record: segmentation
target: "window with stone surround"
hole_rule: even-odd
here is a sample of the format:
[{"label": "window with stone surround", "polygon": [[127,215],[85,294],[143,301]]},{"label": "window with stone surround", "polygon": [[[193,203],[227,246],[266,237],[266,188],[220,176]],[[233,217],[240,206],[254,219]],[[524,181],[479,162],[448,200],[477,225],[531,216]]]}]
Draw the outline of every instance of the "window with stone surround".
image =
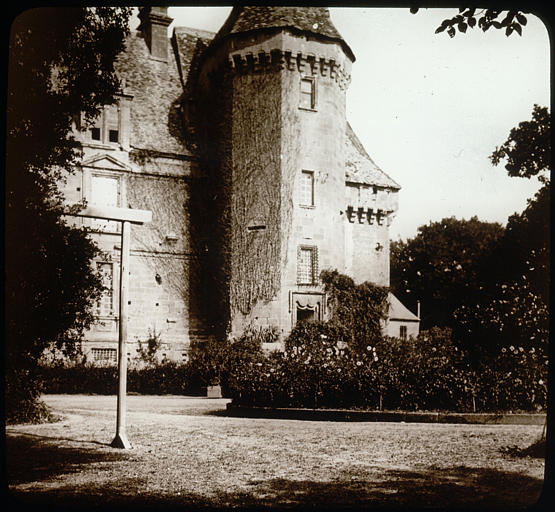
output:
[{"label": "window with stone surround", "polygon": [[120,125],[120,109],[118,104],[111,105],[106,105],[99,116],[92,125],[88,127],[85,137],[87,141],[88,141],[105,145],[117,144],[121,142]]},{"label": "window with stone surround", "polygon": [[[120,207],[121,181],[120,176],[103,174],[92,174],[91,179],[91,185],[90,204],[95,206],[116,207]],[[94,219],[91,223],[91,228],[96,231],[109,232],[119,232],[120,226],[119,222],[115,221],[110,221],[102,219]]]},{"label": "window with stone surround", "polygon": [[314,171],[309,171],[303,170],[301,174],[300,193],[300,206],[314,206]]},{"label": "window with stone surround", "polygon": [[104,289],[96,307],[96,315],[100,317],[113,316],[114,314],[114,295],[113,291],[114,281],[114,268],[112,262],[97,262],[96,264],[97,270],[101,277]]},{"label": "window with stone surround", "polygon": [[316,82],[314,77],[303,77],[300,81],[300,98],[299,107],[303,109],[314,110],[316,107]]},{"label": "window with stone surround", "polygon": [[297,283],[301,285],[312,285],[317,284],[318,274],[318,251],[316,246],[298,246],[297,263]]}]

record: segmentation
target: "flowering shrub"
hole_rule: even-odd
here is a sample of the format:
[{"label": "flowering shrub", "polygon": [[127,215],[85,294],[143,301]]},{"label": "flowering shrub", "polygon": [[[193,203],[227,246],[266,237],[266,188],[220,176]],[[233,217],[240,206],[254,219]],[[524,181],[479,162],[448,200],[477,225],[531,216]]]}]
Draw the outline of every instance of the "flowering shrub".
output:
[{"label": "flowering shrub", "polygon": [[546,407],[547,393],[548,360],[543,351],[532,348],[527,349],[511,345],[507,347],[502,347],[496,356],[490,358],[482,365],[479,378],[480,392],[478,396],[480,410],[494,411],[499,410],[525,410],[529,409],[542,410]]},{"label": "flowering shrub", "polygon": [[416,339],[402,340],[394,338],[383,338],[373,345],[368,345],[362,350],[352,350],[343,338],[344,330],[336,325],[316,322],[297,324],[285,342],[285,351],[265,355],[261,352],[251,353],[245,363],[236,366],[237,377],[231,396],[237,404],[282,407],[333,408],[350,408],[404,410],[483,411],[540,410],[546,407],[547,358],[537,352],[513,347],[500,352],[492,361],[485,360],[479,368],[472,367],[466,354],[453,343],[450,329],[435,328],[421,333]]},{"label": "flowering shrub", "polygon": [[471,305],[464,305],[454,312],[454,316],[458,323],[457,335],[460,339],[472,341],[466,345],[472,351],[496,353],[501,347],[507,347],[507,339],[513,345],[523,347],[526,351],[532,348],[536,350],[547,351],[549,331],[549,309],[540,296],[533,291],[525,276],[518,282],[503,283],[497,284],[488,301]]}]

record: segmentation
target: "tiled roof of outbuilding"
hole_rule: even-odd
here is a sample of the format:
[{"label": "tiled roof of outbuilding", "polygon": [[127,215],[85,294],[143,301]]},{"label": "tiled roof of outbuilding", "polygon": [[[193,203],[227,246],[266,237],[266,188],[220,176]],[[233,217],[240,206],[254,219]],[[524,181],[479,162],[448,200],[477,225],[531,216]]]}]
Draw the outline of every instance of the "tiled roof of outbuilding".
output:
[{"label": "tiled roof of outbuilding", "polygon": [[215,37],[216,41],[230,35],[249,31],[280,28],[286,27],[312,33],[339,42],[350,59],[354,62],[355,58],[351,49],[346,43],[331,21],[329,10],[323,7],[293,7],[245,6],[240,7],[234,7],[228,18]]},{"label": "tiled roof of outbuilding", "polygon": [[381,186],[394,189],[401,189],[400,185],[398,184],[376,165],[370,157],[348,122],[346,124],[346,146],[345,173],[346,181],[371,185]]},{"label": "tiled roof of outbuilding", "polygon": [[391,320],[418,321],[420,321],[420,319],[403,305],[396,296],[389,292],[388,295],[388,301],[389,305],[388,312],[388,319]]}]

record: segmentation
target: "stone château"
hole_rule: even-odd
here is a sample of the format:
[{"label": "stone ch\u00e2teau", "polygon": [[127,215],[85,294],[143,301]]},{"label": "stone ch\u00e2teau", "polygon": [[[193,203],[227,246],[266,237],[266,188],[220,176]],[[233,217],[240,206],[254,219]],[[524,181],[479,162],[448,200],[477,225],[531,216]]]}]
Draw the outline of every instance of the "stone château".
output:
[{"label": "stone ch\u00e2teau", "polygon": [[[68,202],[86,200],[91,204],[152,210],[153,222],[132,229],[128,342],[129,357],[134,357],[138,342],[157,334],[161,342],[161,355],[174,360],[185,359],[191,342],[212,336],[240,334],[246,326],[275,327],[283,338],[298,321],[327,318],[326,298],[318,279],[321,269],[336,269],[360,281],[389,286],[389,227],[397,210],[399,185],[380,169],[368,155],[346,119],[346,95],[355,55],[332,23],[328,9],[303,7],[235,7],[217,34],[176,26],[168,38],[168,27],[172,21],[165,7],[144,7],[139,10],[140,24],[115,65],[123,86],[115,104],[107,106],[93,126],[84,126],[76,119],[76,133],[84,146],[83,162],[64,188]],[[83,218],[77,222],[90,226],[104,254],[95,264],[104,276],[107,289],[97,308],[97,321],[86,336],[85,350],[96,361],[116,360],[120,240],[118,223]]]}]

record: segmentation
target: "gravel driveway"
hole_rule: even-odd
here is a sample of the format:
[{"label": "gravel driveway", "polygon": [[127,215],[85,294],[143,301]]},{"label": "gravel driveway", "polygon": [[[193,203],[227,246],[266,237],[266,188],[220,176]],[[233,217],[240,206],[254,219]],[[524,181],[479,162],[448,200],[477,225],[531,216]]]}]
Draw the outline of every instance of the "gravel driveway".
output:
[{"label": "gravel driveway", "polygon": [[149,508],[185,507],[189,509],[220,508],[314,508],[318,510],[342,508],[479,508],[507,510],[535,504],[543,488],[544,459],[516,456],[509,447],[525,448],[539,439],[543,426],[525,425],[475,425],[364,423],[233,418],[225,416],[226,400],[172,396],[128,396],[127,433],[133,447],[129,450],[111,449],[109,445],[115,434],[116,396],[48,395],[43,398],[63,420],[52,424],[6,426],[7,474],[12,497],[24,503],[81,509],[94,506],[107,509],[116,507]]}]

